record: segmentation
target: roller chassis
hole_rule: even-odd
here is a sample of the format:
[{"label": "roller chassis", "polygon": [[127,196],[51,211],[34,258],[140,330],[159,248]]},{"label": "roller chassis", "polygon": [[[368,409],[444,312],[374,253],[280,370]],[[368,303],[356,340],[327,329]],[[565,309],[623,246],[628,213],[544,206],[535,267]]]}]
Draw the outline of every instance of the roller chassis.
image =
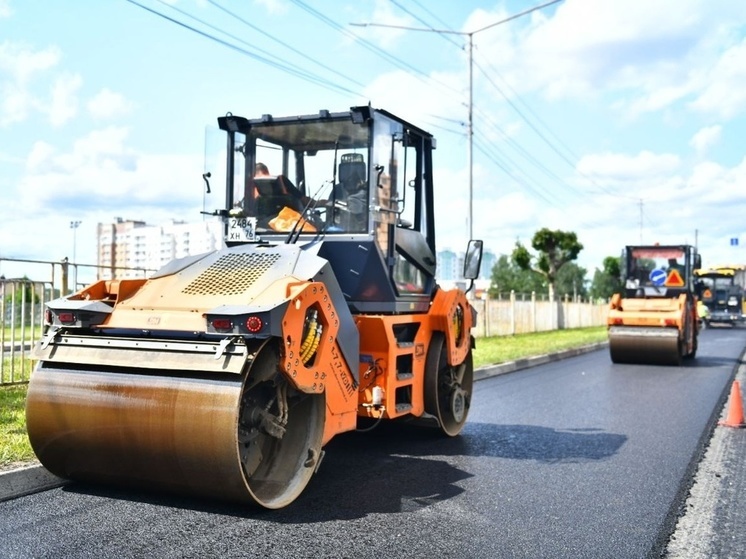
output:
[{"label": "roller chassis", "polygon": [[[217,122],[229,141],[222,144],[225,192],[212,188],[207,178],[221,175],[217,167],[205,174],[207,201],[219,209],[205,212],[224,223],[225,246],[218,251],[177,259],[146,280],[106,279],[49,303],[49,326],[35,351],[38,364],[32,376],[27,401],[28,438],[42,464],[61,477],[236,501],[271,509],[286,507],[298,498],[321,463],[325,444],[339,433],[356,429],[360,421],[430,418],[446,436],[457,436],[467,420],[472,395],[475,312],[462,290],[442,290],[435,282],[435,247],[432,206],[432,136],[385,111],[360,106],[349,112],[250,120],[228,114]],[[315,194],[302,211],[289,210],[287,194],[261,192],[251,173],[265,144],[283,153],[282,174],[303,188],[312,181],[310,156],[333,156],[335,179],[351,172],[338,163],[369,161],[359,186],[368,196],[368,216],[354,219],[342,213],[355,206],[340,200],[346,190],[334,188],[323,200]],[[464,276],[473,279],[479,273],[481,242],[472,242]],[[286,204],[272,220],[260,213]]]},{"label": "roller chassis", "polygon": [[694,271],[697,282],[697,296],[707,308],[708,312],[703,321],[706,327],[712,324],[726,324],[732,326],[737,326],[746,322],[746,316],[744,312],[744,288],[737,281],[743,281],[742,277],[743,273],[742,267],[735,267],[728,266],[706,269],[699,269]]},{"label": "roller chassis", "polygon": [[698,347],[699,320],[697,313],[692,274],[694,268],[700,265],[701,259],[695,248],[687,245],[671,246],[627,246],[621,258],[623,275],[624,291],[612,297],[607,318],[611,362],[618,363],[659,364],[681,366],[683,361],[695,358]]}]

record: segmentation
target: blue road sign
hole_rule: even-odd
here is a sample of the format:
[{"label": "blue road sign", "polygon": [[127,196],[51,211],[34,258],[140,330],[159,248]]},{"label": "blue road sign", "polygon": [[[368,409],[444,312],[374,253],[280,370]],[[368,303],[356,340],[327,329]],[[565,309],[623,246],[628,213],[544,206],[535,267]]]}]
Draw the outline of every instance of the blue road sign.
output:
[{"label": "blue road sign", "polygon": [[661,286],[665,283],[667,276],[667,272],[664,270],[657,269],[650,272],[649,277],[650,280],[654,286]]},{"label": "blue road sign", "polygon": [[730,246],[738,246],[739,242],[738,238],[731,238],[730,241]]}]

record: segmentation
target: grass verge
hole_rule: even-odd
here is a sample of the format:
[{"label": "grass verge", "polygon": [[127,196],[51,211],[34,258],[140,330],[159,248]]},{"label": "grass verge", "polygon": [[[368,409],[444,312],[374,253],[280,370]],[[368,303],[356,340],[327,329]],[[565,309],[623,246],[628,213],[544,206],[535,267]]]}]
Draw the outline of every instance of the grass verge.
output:
[{"label": "grass verge", "polygon": [[508,362],[523,358],[546,354],[605,341],[608,339],[607,328],[604,326],[578,329],[563,330],[495,337],[481,338],[476,339],[476,348],[473,353],[474,367]]},{"label": "grass verge", "polygon": [[[582,346],[607,340],[606,326],[593,328],[566,330],[498,337],[478,338],[476,343],[477,347],[473,354],[475,367],[512,361],[516,359],[540,355]],[[0,387],[0,470],[7,470],[24,463],[34,462],[35,457],[27,437],[25,421],[25,411],[26,385]]]},{"label": "grass verge", "polygon": [[27,388],[25,384],[10,386],[0,387],[0,470],[10,468],[18,464],[35,460],[35,456],[28,440],[25,422],[25,401]]}]

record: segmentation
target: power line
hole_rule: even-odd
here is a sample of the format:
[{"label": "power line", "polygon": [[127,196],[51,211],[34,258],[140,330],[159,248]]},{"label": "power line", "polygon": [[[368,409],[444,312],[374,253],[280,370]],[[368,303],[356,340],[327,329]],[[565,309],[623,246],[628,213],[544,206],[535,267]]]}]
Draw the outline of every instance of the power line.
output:
[{"label": "power line", "polygon": [[[565,162],[572,167],[574,172],[586,179],[596,186],[600,191],[611,196],[629,199],[634,197],[622,195],[612,191],[597,183],[593,178],[586,175],[577,169],[577,164],[578,156],[573,153],[567,146],[530,108],[511,87],[511,90],[514,95],[524,106],[544,127],[569,154],[574,157],[575,161],[572,160],[559,150],[554,143],[550,141],[512,101],[508,95],[492,80],[485,69],[477,63],[476,65],[488,82],[514,110],[519,116],[537,135],[545,144]],[[507,87],[510,88],[509,84],[500,76],[499,72],[490,65],[490,69],[500,78]]]},{"label": "power line", "polygon": [[[411,0],[411,2],[415,4],[422,10],[429,15],[439,23],[445,28],[450,30],[450,26],[427,8],[427,7],[423,5],[417,0]],[[443,35],[445,39],[445,37],[447,36]]]},{"label": "power line", "polygon": [[[494,68],[490,63],[486,64],[511,91],[513,95],[534,117],[575,160],[571,160],[566,154],[561,152],[546,136],[519,108],[491,78],[486,69],[477,62],[475,65],[492,86],[513,109],[524,122],[541,138],[544,143],[564,161],[572,167],[574,172],[587,179],[604,193],[624,198],[630,197],[618,194],[600,185],[577,169],[577,163],[578,157],[536,114],[507,83]],[[529,160],[546,174],[562,183],[575,192],[581,194],[575,188],[568,185],[544,165],[539,162],[515,142],[511,138],[511,144]],[[395,5],[431,30],[448,39],[446,33],[433,28],[425,19],[419,17],[395,0],[389,0]],[[453,33],[458,33],[416,0],[410,0],[432,17],[444,25],[446,31]],[[498,126],[497,128],[504,137],[509,138]]]},{"label": "power line", "polygon": [[[424,25],[429,29],[442,37],[452,44],[464,50],[464,45],[458,43],[451,38],[449,34],[438,30],[429,25],[427,22],[404,7],[400,3],[395,0],[390,0],[390,2],[406,13],[411,16],[416,20]],[[450,28],[448,32],[451,32]]]},{"label": "power line", "polygon": [[[522,168],[509,159],[505,161],[506,157],[499,155],[493,148],[487,147],[493,145],[489,142],[485,142],[478,132],[475,144],[478,150],[491,162],[520,185],[528,189],[544,201],[554,206],[560,199],[556,194],[537,184],[532,184],[532,181]],[[518,177],[519,173],[522,177]],[[550,199],[552,196],[554,200]]]},{"label": "power line", "polygon": [[450,84],[434,79],[418,68],[391,54],[347,29],[324,14],[313,8],[301,0],[290,0],[315,18],[346,36],[354,40],[366,49],[399,68],[409,72],[425,83],[437,84],[452,92],[461,93],[458,89],[453,88]]},{"label": "power line", "polygon": [[230,34],[204,21],[173,6],[168,6],[180,13],[197,21],[207,27],[217,31],[241,43],[254,48],[268,56],[262,56],[196,28],[140,3],[135,0],[125,0],[128,2],[177,25],[218,43],[253,59],[309,82],[327,89],[355,95],[359,94],[343,86],[331,82],[284,61],[280,62],[270,59],[273,55]]},{"label": "power line", "polygon": [[206,0],[211,4],[225,13],[266,37],[286,48],[292,52],[332,73],[361,87],[365,87],[365,85],[353,79],[349,76],[340,72],[335,69],[320,62],[316,59],[308,55],[275,37],[275,36],[254,25],[237,14],[220,5],[214,0]]},{"label": "power line", "polygon": [[568,184],[560,177],[551,170],[506,132],[485,113],[480,108],[476,111],[482,116],[484,121],[503,138],[507,145],[511,147],[519,155],[533,167],[539,170],[547,177],[565,186],[568,191],[572,191],[579,196],[585,195],[579,191],[574,187]]}]

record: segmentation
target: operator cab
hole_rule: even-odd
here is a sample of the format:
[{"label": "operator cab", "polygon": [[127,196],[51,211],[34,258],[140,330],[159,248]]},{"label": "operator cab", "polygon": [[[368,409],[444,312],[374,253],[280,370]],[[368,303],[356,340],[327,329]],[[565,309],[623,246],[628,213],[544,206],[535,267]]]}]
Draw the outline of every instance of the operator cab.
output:
[{"label": "operator cab", "polygon": [[[225,199],[221,209],[210,213],[224,217],[226,244],[231,247],[248,243],[298,243],[328,260],[352,310],[362,312],[418,312],[427,310],[436,287],[435,274],[436,267],[432,171],[432,152],[436,142],[430,134],[385,111],[362,105],[340,113],[324,111],[311,115],[278,118],[268,115],[252,120],[230,114],[218,119],[219,128],[227,134],[227,144],[224,149]],[[254,177],[256,163],[264,163],[269,169],[271,177]],[[215,161],[204,174],[219,179],[222,171]]]},{"label": "operator cab", "polygon": [[679,293],[693,291],[693,272],[701,263],[701,259],[695,248],[687,245],[675,246],[667,246],[654,245],[650,246],[626,246],[622,256],[622,271],[626,297],[670,297]]}]

